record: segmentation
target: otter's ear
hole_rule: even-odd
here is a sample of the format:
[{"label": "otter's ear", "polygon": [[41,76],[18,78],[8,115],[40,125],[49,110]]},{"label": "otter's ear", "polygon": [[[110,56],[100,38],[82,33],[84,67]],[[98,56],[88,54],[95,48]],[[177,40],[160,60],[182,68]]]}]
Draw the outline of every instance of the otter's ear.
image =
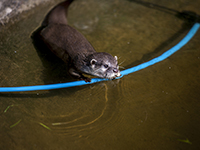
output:
[{"label": "otter's ear", "polygon": [[116,56],[113,57],[117,60],[119,58]]},{"label": "otter's ear", "polygon": [[98,61],[96,59],[92,59],[90,62],[91,65],[96,65],[94,64]]}]

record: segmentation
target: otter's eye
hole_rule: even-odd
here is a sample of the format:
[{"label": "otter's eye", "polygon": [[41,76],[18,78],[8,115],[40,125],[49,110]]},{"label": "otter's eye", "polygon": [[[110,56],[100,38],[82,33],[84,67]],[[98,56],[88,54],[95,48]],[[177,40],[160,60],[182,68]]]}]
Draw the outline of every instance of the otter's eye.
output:
[{"label": "otter's eye", "polygon": [[108,65],[104,65],[105,68],[108,68]]}]

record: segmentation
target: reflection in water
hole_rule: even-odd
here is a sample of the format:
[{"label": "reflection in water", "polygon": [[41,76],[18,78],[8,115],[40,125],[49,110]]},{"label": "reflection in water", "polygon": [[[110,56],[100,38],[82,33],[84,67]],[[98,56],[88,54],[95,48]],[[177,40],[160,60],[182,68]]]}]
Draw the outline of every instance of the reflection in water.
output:
[{"label": "reflection in water", "polygon": [[[72,133],[77,134],[77,130],[79,133],[88,130],[90,130],[90,132],[95,132],[90,129],[92,129],[96,131],[99,130],[105,127],[101,124],[106,124],[104,123],[108,121],[112,118],[103,118],[107,120],[101,121],[101,120],[104,116],[106,112],[108,105],[108,88],[106,84],[104,82],[105,92],[105,100],[103,103],[103,105],[100,112],[95,114],[95,112],[90,112],[86,114],[81,114],[78,116],[75,115],[77,118],[72,117],[72,118],[74,118],[69,121],[65,122],[66,121],[58,122],[54,122],[49,125],[50,128],[55,132],[59,133],[63,135],[68,135],[69,133],[74,134]],[[73,112],[72,113],[72,114],[66,117],[56,118],[58,120],[69,120],[67,119],[74,115]],[[86,132],[81,134],[86,134],[85,137],[86,135],[91,133]],[[97,122],[101,122],[99,125],[99,123],[95,125],[93,124]],[[111,113],[115,113],[113,112],[108,112]],[[111,115],[112,116],[110,113],[109,116]],[[91,109],[93,109],[92,107]],[[106,116],[108,116],[107,114]],[[83,116],[80,116],[81,115]]]},{"label": "reflection in water", "polygon": [[[83,96],[83,93],[88,93],[88,89],[84,89],[76,92],[76,95],[82,95],[82,99],[76,97],[75,95],[72,95],[72,99],[68,99],[66,105],[62,102],[64,99],[57,104],[56,103],[55,110],[52,106],[53,102],[47,101],[52,108],[45,108],[48,104],[44,102],[40,102],[33,104],[33,107],[28,106],[26,103],[22,104],[11,105],[5,109],[5,112],[9,114],[14,113],[20,113],[21,114],[16,121],[11,124],[12,128],[19,126],[28,122],[34,125],[38,124],[54,133],[67,136],[76,136],[78,135],[87,136],[96,132],[101,132],[102,128],[106,128],[106,125],[111,125],[115,123],[120,122],[120,115],[116,115],[116,109],[115,105],[116,101],[109,101],[108,96],[108,86],[104,83],[97,84],[103,86],[92,87],[92,93],[90,94],[92,99],[86,99],[83,97],[88,97],[88,94],[84,94],[87,96]],[[77,103],[70,106],[71,100]],[[111,83],[111,87],[115,82],[115,84],[119,82],[117,81]],[[59,93],[64,96],[65,96],[66,92],[64,93]],[[62,105],[64,110],[62,112]],[[79,99],[81,101],[76,102]],[[101,91],[105,91],[104,93]],[[29,101],[28,103],[32,100]]]},{"label": "reflection in water", "polygon": [[[100,119],[103,115],[106,109],[108,100],[107,94],[107,90],[108,90],[107,86],[104,82],[105,88],[105,98],[106,102],[105,100],[105,106],[102,111],[100,115],[98,117],[91,121],[85,124],[77,125],[69,127],[66,128],[71,128],[80,127],[87,126],[95,122]],[[81,117],[68,122],[62,122],[56,123],[52,123],[52,125],[61,125],[73,123],[77,121],[86,117],[87,116],[83,116]]]}]

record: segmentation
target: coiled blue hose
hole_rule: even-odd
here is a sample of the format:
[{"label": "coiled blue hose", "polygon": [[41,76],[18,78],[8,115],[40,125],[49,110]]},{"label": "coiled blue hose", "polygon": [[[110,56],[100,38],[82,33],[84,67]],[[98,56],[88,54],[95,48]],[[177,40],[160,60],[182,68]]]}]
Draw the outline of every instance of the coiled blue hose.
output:
[{"label": "coiled blue hose", "polygon": [[[186,36],[176,45],[161,55],[147,62],[146,62],[134,67],[121,71],[121,76],[116,79],[118,79],[124,76],[129,74],[140,70],[155,64],[167,58],[173,54],[181,48],[190,41],[191,38],[193,37],[200,27],[200,23],[195,23]],[[108,80],[109,79],[94,78],[90,81],[92,82],[78,81],[70,82],[66,83],[62,83],[45,85],[26,86],[18,87],[0,87],[0,92],[18,92],[29,91],[48,90],[64,88],[79,86],[85,85]]]}]

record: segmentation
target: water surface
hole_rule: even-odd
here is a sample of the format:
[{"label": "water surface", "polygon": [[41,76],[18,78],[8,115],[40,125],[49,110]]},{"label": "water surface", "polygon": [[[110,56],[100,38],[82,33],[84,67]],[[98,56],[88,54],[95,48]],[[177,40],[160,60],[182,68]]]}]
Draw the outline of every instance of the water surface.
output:
[{"label": "water surface", "polygon": [[[0,149],[68,149],[72,150],[81,149],[113,149],[117,150],[126,149],[199,149],[200,121],[199,117],[200,111],[200,95],[199,91],[200,87],[200,44],[199,40],[200,36],[199,31],[188,44],[169,58],[159,63],[147,68],[124,77],[122,79],[78,87],[72,88],[48,91],[41,91],[14,93],[0,93],[0,145]],[[99,1],[95,0],[85,1],[81,0],[73,3],[70,8],[69,13],[69,23],[85,35],[98,52],[103,51],[116,55],[120,58],[119,61],[123,67],[128,68],[149,60],[161,54],[174,45],[184,37],[190,27],[187,23],[168,13],[158,10],[149,8],[130,1],[108,0]],[[27,17],[23,17],[20,21],[10,25],[1,27],[0,39],[0,86],[16,86],[46,84],[72,81],[75,80],[67,74],[66,65],[57,58],[49,54],[41,53],[36,50],[30,37],[32,32],[38,27],[49,8],[57,3],[42,5],[34,9],[27,13]],[[200,6],[200,1],[194,1],[185,0],[173,2],[160,1],[152,0],[154,3],[179,10],[192,10],[199,14],[200,12],[197,2]]]}]

